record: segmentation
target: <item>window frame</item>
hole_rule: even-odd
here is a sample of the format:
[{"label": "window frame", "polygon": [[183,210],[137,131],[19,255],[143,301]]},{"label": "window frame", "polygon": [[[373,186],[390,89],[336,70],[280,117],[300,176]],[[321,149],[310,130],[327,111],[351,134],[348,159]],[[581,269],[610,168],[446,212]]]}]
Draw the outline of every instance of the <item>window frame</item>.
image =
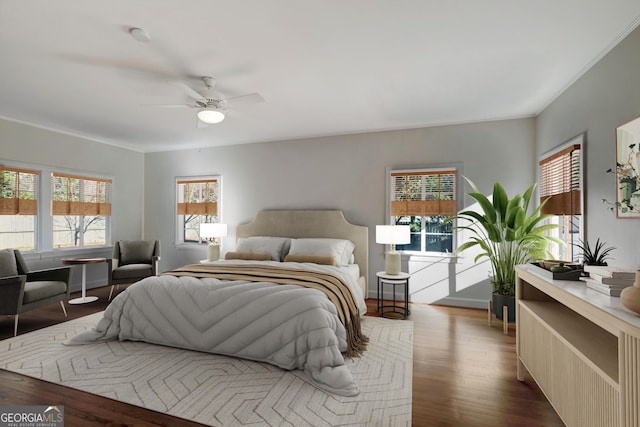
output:
[{"label": "window frame", "polygon": [[[49,173],[51,195],[50,211],[52,227],[51,243],[53,251],[59,251],[90,248],[99,248],[111,245],[111,216],[113,193],[113,179],[92,173],[79,173],[75,172],[71,173],[61,171],[53,170]],[[55,247],[53,233],[56,231],[54,223],[54,216],[60,216],[79,217],[80,228],[84,228],[85,221],[87,217],[100,217],[104,218],[105,229],[104,232],[104,244],[90,245],[85,244],[85,235],[88,229],[81,233],[78,239],[78,246],[74,245],[66,247]],[[78,189],[78,200],[70,200],[73,196],[68,196],[66,200],[55,200],[54,189],[55,178],[71,179],[82,181]],[[104,201],[87,201],[85,193],[87,183],[96,183],[97,197],[99,199],[104,195]],[[104,194],[102,191],[102,185],[104,185]]]},{"label": "window frame", "polygon": [[[462,167],[462,163],[452,163],[450,164],[442,164],[408,167],[390,167],[386,168],[386,189],[385,224],[394,224],[394,220],[395,216],[392,215],[392,201],[394,189],[392,175],[401,173],[408,174],[414,172],[417,174],[432,174],[440,172],[455,171],[455,187],[454,191],[455,201],[455,213],[459,212],[463,197],[463,186],[461,185]],[[455,229],[455,219],[452,223],[452,231],[451,235],[452,243],[452,251],[450,252],[407,250],[396,248],[397,251],[403,254],[414,256],[420,256],[455,257],[455,252],[458,242],[458,238]],[[422,220],[421,235],[424,236],[424,220]],[[424,215],[422,218],[430,216],[440,216],[445,217],[448,215]]]},{"label": "window frame", "polygon": [[[572,147],[579,147],[579,159],[578,163],[579,170],[577,174],[579,182],[576,188],[579,193],[579,202],[575,209],[572,207],[570,208],[572,215],[551,213],[558,218],[557,222],[560,226],[558,231],[569,228],[566,239],[559,235],[556,236],[567,243],[564,254],[567,256],[562,257],[563,251],[560,247],[555,255],[568,261],[579,262],[581,255],[580,249],[576,246],[580,241],[584,241],[586,220],[585,219],[586,212],[584,208],[585,196],[585,172],[584,168],[585,160],[585,134],[582,133],[540,155],[538,159],[537,169],[538,181],[540,184],[538,187],[538,200],[541,201],[549,196],[544,190],[542,164],[548,164],[552,159],[567,155],[570,151]],[[569,183],[569,199],[573,203],[574,197],[573,192],[576,191],[572,183]],[[562,172],[566,175],[571,176],[575,176],[572,164],[569,164],[569,171],[565,168]],[[573,228],[577,228],[578,232],[572,232]],[[577,224],[572,218],[577,217]],[[548,209],[542,213],[549,213]],[[549,232],[552,236],[556,233]],[[562,200],[560,205],[565,204]],[[555,200],[550,200],[550,202],[555,202]],[[560,193],[552,193],[556,195]],[[559,206],[558,209],[563,210]],[[548,201],[545,208],[549,203]]]},{"label": "window frame", "polygon": [[60,252],[72,253],[95,252],[112,246],[112,220],[110,216],[105,217],[105,245],[75,246],[60,248],[54,248],[53,244],[52,185],[52,173],[64,174],[111,181],[111,199],[113,200],[115,188],[115,180],[113,176],[82,170],[73,170],[38,164],[9,161],[0,159],[0,168],[25,169],[38,172],[38,189],[35,222],[35,247],[31,250],[21,251],[26,254],[40,254]]},{"label": "window frame", "polygon": [[175,190],[174,207],[175,211],[175,245],[181,247],[193,247],[209,243],[200,237],[198,232],[199,239],[196,241],[185,240],[183,223],[184,225],[184,214],[180,214],[178,211],[180,202],[182,203],[180,199],[180,191],[179,186],[181,182],[188,182],[201,183],[207,181],[217,181],[218,188],[217,195],[217,207],[216,211],[217,221],[214,223],[222,223],[222,205],[223,185],[222,174],[214,174],[210,175],[188,176],[180,176],[176,177],[174,186]]},{"label": "window frame", "polygon": [[[8,213],[0,214],[1,217],[7,217],[32,216],[33,234],[33,249],[20,248],[24,252],[31,252],[36,250],[38,246],[38,222],[38,217],[41,212],[40,205],[41,183],[41,173],[37,168],[25,167],[17,167],[13,165],[2,164],[0,167],[0,172],[12,172],[16,174],[16,177],[11,188],[14,192],[14,197],[10,198],[0,197],[1,211],[15,210],[14,214]],[[33,199],[23,198],[21,196],[20,174],[28,174],[34,176],[32,183],[33,189],[27,192],[32,194]],[[31,200],[33,203],[26,203],[22,206],[21,200]],[[12,203],[3,201],[16,201]],[[11,247],[16,247],[16,245],[12,245]]]}]

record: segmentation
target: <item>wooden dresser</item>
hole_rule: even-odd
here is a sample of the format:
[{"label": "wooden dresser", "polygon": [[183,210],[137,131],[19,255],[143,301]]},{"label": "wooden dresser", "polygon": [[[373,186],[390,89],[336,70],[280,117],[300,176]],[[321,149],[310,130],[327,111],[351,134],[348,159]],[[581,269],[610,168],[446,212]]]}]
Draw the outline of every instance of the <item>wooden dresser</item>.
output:
[{"label": "wooden dresser", "polygon": [[584,282],[552,280],[539,274],[533,265],[517,266],[516,303],[516,343],[518,360],[517,373],[518,380],[524,380],[524,368],[528,370],[564,422],[568,426],[621,426],[640,427],[640,317],[623,307],[619,298],[608,296],[587,288]]}]

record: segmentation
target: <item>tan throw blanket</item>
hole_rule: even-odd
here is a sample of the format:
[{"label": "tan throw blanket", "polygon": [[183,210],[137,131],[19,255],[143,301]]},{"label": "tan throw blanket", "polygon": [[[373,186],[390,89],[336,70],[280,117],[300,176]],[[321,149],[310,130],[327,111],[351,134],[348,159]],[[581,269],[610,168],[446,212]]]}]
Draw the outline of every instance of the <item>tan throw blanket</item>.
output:
[{"label": "tan throw blanket", "polygon": [[317,289],[323,292],[336,307],[340,319],[346,329],[348,346],[346,354],[348,358],[359,356],[365,351],[368,339],[362,332],[359,311],[349,288],[341,279],[329,273],[300,269],[296,269],[273,265],[251,264],[191,264],[161,274],[166,275],[217,278],[223,280],[237,280],[260,281],[297,285]]}]

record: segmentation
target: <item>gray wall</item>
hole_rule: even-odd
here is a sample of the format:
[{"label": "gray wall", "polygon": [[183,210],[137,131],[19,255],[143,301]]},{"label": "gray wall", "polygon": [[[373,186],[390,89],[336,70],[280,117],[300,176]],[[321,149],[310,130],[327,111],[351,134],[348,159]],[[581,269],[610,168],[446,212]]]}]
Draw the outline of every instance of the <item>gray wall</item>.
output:
[{"label": "gray wall", "polygon": [[[370,295],[375,289],[375,272],[384,269],[383,246],[375,244],[375,225],[385,223],[386,168],[422,166],[456,163],[463,164],[463,174],[471,178],[480,188],[489,192],[496,180],[504,183],[509,193],[522,192],[534,181],[535,171],[531,158],[534,154],[534,119],[514,120],[298,140],[146,154],[145,158],[146,178],[146,205],[145,236],[162,240],[163,268],[171,268],[205,258],[205,248],[190,249],[175,247],[175,177],[221,174],[223,182],[222,221],[229,225],[229,236],[223,240],[223,252],[235,247],[235,227],[252,219],[256,211],[264,209],[297,209],[332,208],[342,210],[350,222],[370,227],[370,278],[374,278],[369,285]],[[446,286],[454,292],[463,291],[465,301],[481,301],[483,306],[491,293],[485,283],[488,272],[485,268],[463,288]],[[428,275],[413,282],[411,287],[429,288],[431,279]],[[472,290],[475,283],[481,283],[478,289]]]},{"label": "gray wall", "polygon": [[[114,175],[113,240],[142,237],[162,240],[163,249],[162,270],[205,258],[205,248],[180,248],[175,245],[175,176],[223,175],[222,219],[230,225],[230,235],[223,241],[223,250],[233,249],[237,224],[249,221],[257,210],[283,208],[334,208],[343,210],[349,221],[370,227],[370,277],[383,268],[383,246],[375,244],[374,226],[385,222],[385,169],[458,163],[463,165],[463,174],[476,182],[483,191],[490,192],[494,180],[503,183],[510,194],[523,191],[535,179],[537,159],[543,153],[585,131],[586,187],[585,229],[588,240],[600,237],[618,248],[613,254],[617,265],[634,269],[640,258],[637,242],[640,238],[640,219],[619,219],[600,202],[603,198],[615,200],[615,176],[604,172],[615,165],[615,126],[640,115],[640,29],[636,29],[623,41],[535,118],[341,136],[149,154],[139,153],[0,119],[1,159]],[[412,280],[412,300],[482,307],[489,295],[486,265],[474,266],[468,254],[453,264],[433,259],[417,260],[410,266],[405,258],[405,269],[421,270]],[[59,262],[46,254],[36,265]],[[95,282],[100,282],[99,273],[94,272]],[[369,283],[369,290],[375,290],[375,283]]]},{"label": "gray wall", "polygon": [[611,254],[615,258],[609,263],[632,269],[637,268],[640,257],[640,218],[617,219],[615,213],[608,210],[601,200],[615,201],[617,185],[614,174],[607,174],[606,169],[615,168],[615,128],[620,125],[640,115],[640,27],[628,36],[560,96],[539,115],[536,122],[536,154],[539,155],[580,133],[586,132],[585,157],[586,188],[585,195],[585,236],[592,244],[598,237],[618,248]]},{"label": "gray wall", "polygon": [[[0,160],[49,167],[59,168],[69,171],[92,172],[113,176],[112,225],[112,240],[142,238],[144,211],[144,157],[141,153],[35,127],[0,119],[0,138],[1,142]],[[60,265],[60,258],[67,256],[80,256],[75,250],[57,250],[53,252],[27,255],[26,259],[32,269],[42,268]],[[88,287],[106,285],[106,264],[95,264],[87,266],[87,277]],[[112,248],[104,248],[89,252],[81,251],[81,256],[91,256],[110,257]],[[79,266],[74,273],[74,290],[80,290],[81,272]]]}]

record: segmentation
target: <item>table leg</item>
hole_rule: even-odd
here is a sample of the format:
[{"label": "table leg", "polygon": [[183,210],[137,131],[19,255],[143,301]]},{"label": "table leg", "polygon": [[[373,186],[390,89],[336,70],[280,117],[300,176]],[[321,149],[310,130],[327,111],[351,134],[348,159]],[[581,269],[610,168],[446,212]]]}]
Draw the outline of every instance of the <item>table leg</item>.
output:
[{"label": "table leg", "polygon": [[83,264],[82,267],[82,290],[81,294],[82,296],[82,300],[85,300],[86,298],[86,264]]},{"label": "table leg", "polygon": [[520,358],[518,355],[517,366],[517,371],[516,376],[518,381],[523,381],[525,380],[524,371],[525,368],[523,363],[522,363]]},{"label": "table leg", "polygon": [[405,311],[404,318],[406,319],[410,314],[409,305],[409,280],[407,279],[404,286],[404,293],[405,303],[404,307]]},{"label": "table leg", "polygon": [[72,304],[81,304],[95,301],[99,298],[95,296],[86,296],[86,264],[82,264],[82,296],[79,298],[72,299],[67,303]]}]

